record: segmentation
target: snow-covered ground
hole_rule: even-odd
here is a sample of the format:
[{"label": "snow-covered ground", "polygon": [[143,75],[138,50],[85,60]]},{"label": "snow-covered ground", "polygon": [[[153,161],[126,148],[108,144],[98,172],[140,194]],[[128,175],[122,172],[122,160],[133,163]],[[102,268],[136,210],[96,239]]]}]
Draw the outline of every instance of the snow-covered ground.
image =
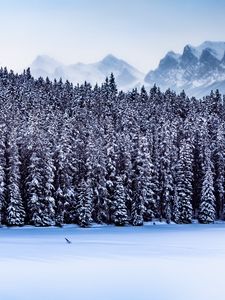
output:
[{"label": "snow-covered ground", "polygon": [[[149,224],[143,227],[128,227],[122,228],[107,226],[82,229],[72,226],[61,228],[0,228],[0,300],[118,300],[203,300],[224,299],[225,257],[225,224],[203,225],[196,224],[190,225],[158,225],[154,226]],[[65,237],[71,240],[71,244],[66,244]]]}]

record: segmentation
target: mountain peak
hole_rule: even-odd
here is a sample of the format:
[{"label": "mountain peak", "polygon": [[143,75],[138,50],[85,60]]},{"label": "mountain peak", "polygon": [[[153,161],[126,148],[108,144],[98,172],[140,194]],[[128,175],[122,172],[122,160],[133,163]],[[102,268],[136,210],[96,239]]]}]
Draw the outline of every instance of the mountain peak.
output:
[{"label": "mountain peak", "polygon": [[[123,74],[127,74],[128,71],[129,72],[133,74],[131,77],[135,74],[134,78],[135,77],[140,77],[144,75],[136,69],[125,61],[114,56],[115,55],[110,54],[105,57],[98,63],[98,67],[101,72],[109,74],[112,72],[113,72],[115,76],[118,72],[119,72]],[[127,71],[126,73],[125,71],[126,69]]]},{"label": "mountain peak", "polygon": [[48,63],[62,64],[53,58],[49,56],[44,54],[45,55],[38,55],[35,59],[32,64],[39,64],[43,63],[45,64],[47,63],[50,64]]},{"label": "mountain peak", "polygon": [[173,51],[169,51],[166,55],[166,58],[168,56],[173,58],[176,59],[177,59],[181,56]]},{"label": "mountain peak", "polygon": [[162,60],[161,58],[159,65],[159,69],[163,70],[167,70],[171,68],[175,68],[177,66],[179,57],[180,57],[180,55],[175,53],[176,52],[170,51],[165,55],[165,56]]},{"label": "mountain peak", "polygon": [[195,54],[195,52],[192,46],[190,45],[186,45],[184,48],[183,53],[181,57],[181,61],[180,63],[182,67],[186,68],[190,66],[192,66],[192,65],[197,63],[198,59]]},{"label": "mountain peak", "polygon": [[219,60],[221,60],[223,57],[225,49],[225,42],[219,41],[206,41],[204,42],[198,46],[197,47],[193,47],[196,51],[198,53],[199,59],[201,55],[203,51],[203,50],[207,49],[211,49],[211,54]]},{"label": "mountain peak", "polygon": [[31,66],[31,68],[35,69],[33,68],[39,69],[44,67],[45,69],[47,65],[51,70],[53,69],[62,64],[53,58],[47,55],[38,55],[33,62]]},{"label": "mountain peak", "polygon": [[169,88],[179,92],[183,90],[191,96],[203,96],[210,92],[213,87],[219,86],[223,94],[225,92],[225,88],[224,84],[225,80],[225,42],[204,41],[201,45],[195,47],[189,44],[185,45],[182,55],[177,54],[172,51],[168,52],[166,56],[161,60],[157,69],[148,73],[145,78],[145,82],[150,85],[157,84],[163,91]]},{"label": "mountain peak", "polygon": [[34,61],[31,66],[31,72],[35,78],[42,76],[44,78],[48,76],[51,79],[57,79],[61,78],[64,80],[68,80],[74,83],[82,83],[85,81],[89,82],[92,84],[96,84],[97,81],[100,85],[104,81],[106,77],[113,73],[117,81],[119,87],[124,89],[133,88],[139,81],[143,81],[144,75],[132,66],[125,61],[111,54],[109,54],[100,61],[95,63],[87,64],[79,62],[75,64],[65,65],[46,55],[39,55]]},{"label": "mountain peak", "polygon": [[119,59],[115,56],[111,54],[106,55],[104,58],[103,58],[101,62],[107,63],[111,62],[109,63],[113,62],[117,62],[121,60]]},{"label": "mountain peak", "polygon": [[192,48],[192,46],[188,44],[188,45],[185,46],[183,50],[183,54],[182,55],[186,54],[187,53],[193,53],[191,54],[195,55],[195,50],[193,46]]}]

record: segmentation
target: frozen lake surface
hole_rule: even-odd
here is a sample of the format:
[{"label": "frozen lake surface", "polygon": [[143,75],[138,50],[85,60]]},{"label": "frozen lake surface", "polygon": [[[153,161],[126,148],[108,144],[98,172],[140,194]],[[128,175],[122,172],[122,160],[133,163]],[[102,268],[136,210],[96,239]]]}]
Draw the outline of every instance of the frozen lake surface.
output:
[{"label": "frozen lake surface", "polygon": [[[201,225],[197,224],[187,225],[149,225],[142,227],[127,227],[121,228],[110,226],[96,226],[86,229],[70,226],[62,228],[0,228],[0,299],[6,300],[115,300],[201,300],[224,299],[225,257],[225,224]],[[72,241],[71,245],[65,242],[65,237]]]}]

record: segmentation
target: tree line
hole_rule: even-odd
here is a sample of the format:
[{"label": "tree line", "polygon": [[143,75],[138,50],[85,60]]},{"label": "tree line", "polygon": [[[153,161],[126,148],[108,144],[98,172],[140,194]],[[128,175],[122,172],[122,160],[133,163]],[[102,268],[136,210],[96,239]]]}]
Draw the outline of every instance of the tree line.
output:
[{"label": "tree line", "polygon": [[225,181],[225,98],[221,96],[218,90],[201,99],[187,97],[184,92],[177,94],[169,89],[164,93],[154,85],[149,92],[144,87],[127,92],[118,91],[113,74],[101,85],[92,86],[86,82],[81,85],[74,85],[67,81],[65,82],[40,78],[35,80],[28,69],[20,75],[1,67],[0,72],[0,223],[9,226],[20,226],[27,224],[38,226],[62,225],[66,223],[74,223],[86,228],[94,222],[122,226],[128,224],[136,226],[142,225],[146,221],[156,219],[179,223],[191,223],[193,219],[197,219],[202,223],[210,223],[225,217],[224,193]]}]

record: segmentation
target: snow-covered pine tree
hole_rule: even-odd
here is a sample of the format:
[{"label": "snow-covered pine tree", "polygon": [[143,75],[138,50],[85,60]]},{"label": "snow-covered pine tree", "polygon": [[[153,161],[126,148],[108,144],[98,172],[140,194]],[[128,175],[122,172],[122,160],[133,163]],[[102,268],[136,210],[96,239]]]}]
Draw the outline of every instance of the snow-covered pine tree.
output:
[{"label": "snow-covered pine tree", "polygon": [[218,217],[222,219],[225,219],[225,201],[224,197],[225,189],[225,144],[224,142],[225,138],[225,134],[224,125],[220,125],[217,131],[216,136],[216,140],[214,149],[214,153],[215,177],[215,194],[217,206],[218,213]]},{"label": "snow-covered pine tree", "polygon": [[160,145],[159,145],[160,167],[160,177],[159,181],[160,183],[161,205],[161,215],[166,219],[167,223],[171,223],[172,213],[172,206],[173,184],[172,168],[171,163],[172,151],[171,153],[172,145],[172,141],[170,129],[170,122],[166,120],[162,127],[161,136],[161,140],[159,141]]},{"label": "snow-covered pine tree", "polygon": [[128,218],[126,204],[126,200],[124,186],[121,176],[117,176],[116,179],[116,183],[114,196],[112,206],[112,219],[115,225],[118,226],[123,226],[128,222]]},{"label": "snow-covered pine tree", "polygon": [[222,100],[221,93],[220,95],[218,88],[215,92],[215,94],[212,90],[209,98],[208,106],[209,110],[209,111],[211,114],[215,114],[219,115],[221,113],[222,109]]},{"label": "snow-covered pine tree", "polygon": [[117,142],[119,150],[118,151],[118,158],[117,171],[120,175],[122,179],[123,183],[125,196],[125,200],[127,211],[127,213],[129,221],[130,221],[132,201],[133,190],[132,189],[132,170],[131,149],[131,144],[130,137],[126,134],[122,134],[118,136]]},{"label": "snow-covered pine tree", "polygon": [[28,175],[26,184],[27,186],[27,192],[28,200],[27,198],[28,213],[28,217],[29,223],[36,226],[40,226],[44,225],[42,221],[42,203],[41,199],[42,195],[42,178],[41,174],[42,170],[41,169],[40,162],[41,158],[37,156],[36,149],[32,149],[32,153],[30,159],[28,170]]},{"label": "snow-covered pine tree", "polygon": [[104,138],[105,142],[104,149],[106,160],[106,177],[107,199],[107,204],[109,211],[109,223],[111,223],[111,218],[112,212],[111,210],[112,204],[113,198],[114,200],[114,195],[116,183],[116,179],[117,159],[117,154],[118,148],[116,140],[116,138],[113,126],[113,122],[111,118],[107,118],[105,132]]},{"label": "snow-covered pine tree", "polygon": [[42,170],[43,181],[42,182],[43,189],[42,193],[42,201],[43,217],[42,219],[45,226],[50,226],[55,225],[55,200],[54,196],[55,192],[54,187],[54,178],[55,168],[54,164],[52,151],[51,146],[52,148],[51,143],[47,142],[44,146],[45,152],[43,157],[42,160],[43,165]]},{"label": "snow-covered pine tree", "polygon": [[37,130],[38,124],[38,120],[36,126],[33,123],[33,128],[31,131],[31,145],[29,146],[31,149],[31,154],[28,169],[28,173],[26,181],[27,191],[27,202],[29,223],[30,223],[36,226],[50,226],[55,224],[55,209],[54,188],[54,173],[55,169],[53,159],[51,144],[48,140],[46,135],[42,132]]},{"label": "snow-covered pine tree", "polygon": [[199,212],[198,218],[200,223],[213,223],[215,220],[216,215],[215,204],[214,185],[212,167],[213,169],[211,158],[211,152],[209,146],[205,149],[204,170],[204,175],[202,185],[201,199],[200,203]]},{"label": "snow-covered pine tree", "polygon": [[4,212],[3,210],[6,203],[5,202],[5,194],[6,180],[5,167],[6,169],[5,152],[5,130],[4,126],[0,126],[0,166],[0,227],[3,222],[4,222],[3,218],[4,216]]},{"label": "snow-covered pine tree", "polygon": [[177,197],[176,201],[179,203],[176,203],[176,210],[178,209],[179,212],[177,217],[175,210],[174,213],[174,221],[177,223],[191,223],[193,214],[192,201],[192,196],[193,192],[192,188],[193,174],[192,167],[193,169],[193,153],[192,146],[189,140],[184,139],[181,141],[180,148],[179,159],[176,172],[176,187]]},{"label": "snow-covered pine tree", "polygon": [[174,222],[178,224],[179,222],[180,224],[180,207],[179,203],[180,199],[178,196],[177,190],[176,186],[174,190],[173,203],[173,209],[172,218]]},{"label": "snow-covered pine tree", "polygon": [[102,135],[95,139],[93,133],[89,131],[89,135],[86,150],[86,164],[87,178],[89,179],[93,189],[93,212],[92,216],[94,221],[98,223],[109,223],[109,214],[108,199],[107,188],[106,173],[107,175],[106,168],[106,156],[104,150],[103,142],[102,140]]},{"label": "snow-covered pine tree", "polygon": [[114,75],[113,73],[110,74],[109,83],[109,92],[110,90],[109,95],[110,99],[113,103],[116,99],[117,93],[117,88]]},{"label": "snow-covered pine tree", "polygon": [[73,161],[71,139],[71,129],[68,123],[67,117],[64,115],[63,120],[64,125],[61,126],[64,128],[59,129],[61,134],[59,135],[56,149],[54,157],[54,162],[56,171],[55,172],[55,189],[56,211],[56,225],[60,226],[64,223],[74,221],[70,217],[68,212],[72,207],[75,200],[75,193],[73,183]]},{"label": "snow-covered pine tree", "polygon": [[77,220],[78,224],[82,227],[87,227],[91,224],[92,220],[92,208],[93,192],[90,180],[85,181],[83,178],[78,188],[78,191],[76,209]]},{"label": "snow-covered pine tree", "polygon": [[145,200],[143,196],[143,166],[142,153],[140,149],[139,139],[138,135],[134,135],[133,139],[133,143],[132,164],[132,188],[133,192],[132,194],[131,215],[131,221],[132,225],[137,226],[143,225],[144,219],[145,204]]},{"label": "snow-covered pine tree", "polygon": [[151,156],[147,139],[145,136],[141,136],[139,140],[139,151],[140,159],[142,162],[141,169],[143,170],[140,170],[141,174],[141,188],[140,193],[143,198],[144,208],[144,219],[145,221],[149,221],[157,215],[157,208],[155,191],[156,191],[155,175],[155,171]]},{"label": "snow-covered pine tree", "polygon": [[6,192],[7,198],[6,221],[7,225],[12,226],[19,226],[24,225],[25,219],[25,211],[21,195],[20,186],[20,163],[21,165],[19,154],[17,143],[17,138],[16,131],[13,127],[9,134],[7,142],[7,183]]}]

